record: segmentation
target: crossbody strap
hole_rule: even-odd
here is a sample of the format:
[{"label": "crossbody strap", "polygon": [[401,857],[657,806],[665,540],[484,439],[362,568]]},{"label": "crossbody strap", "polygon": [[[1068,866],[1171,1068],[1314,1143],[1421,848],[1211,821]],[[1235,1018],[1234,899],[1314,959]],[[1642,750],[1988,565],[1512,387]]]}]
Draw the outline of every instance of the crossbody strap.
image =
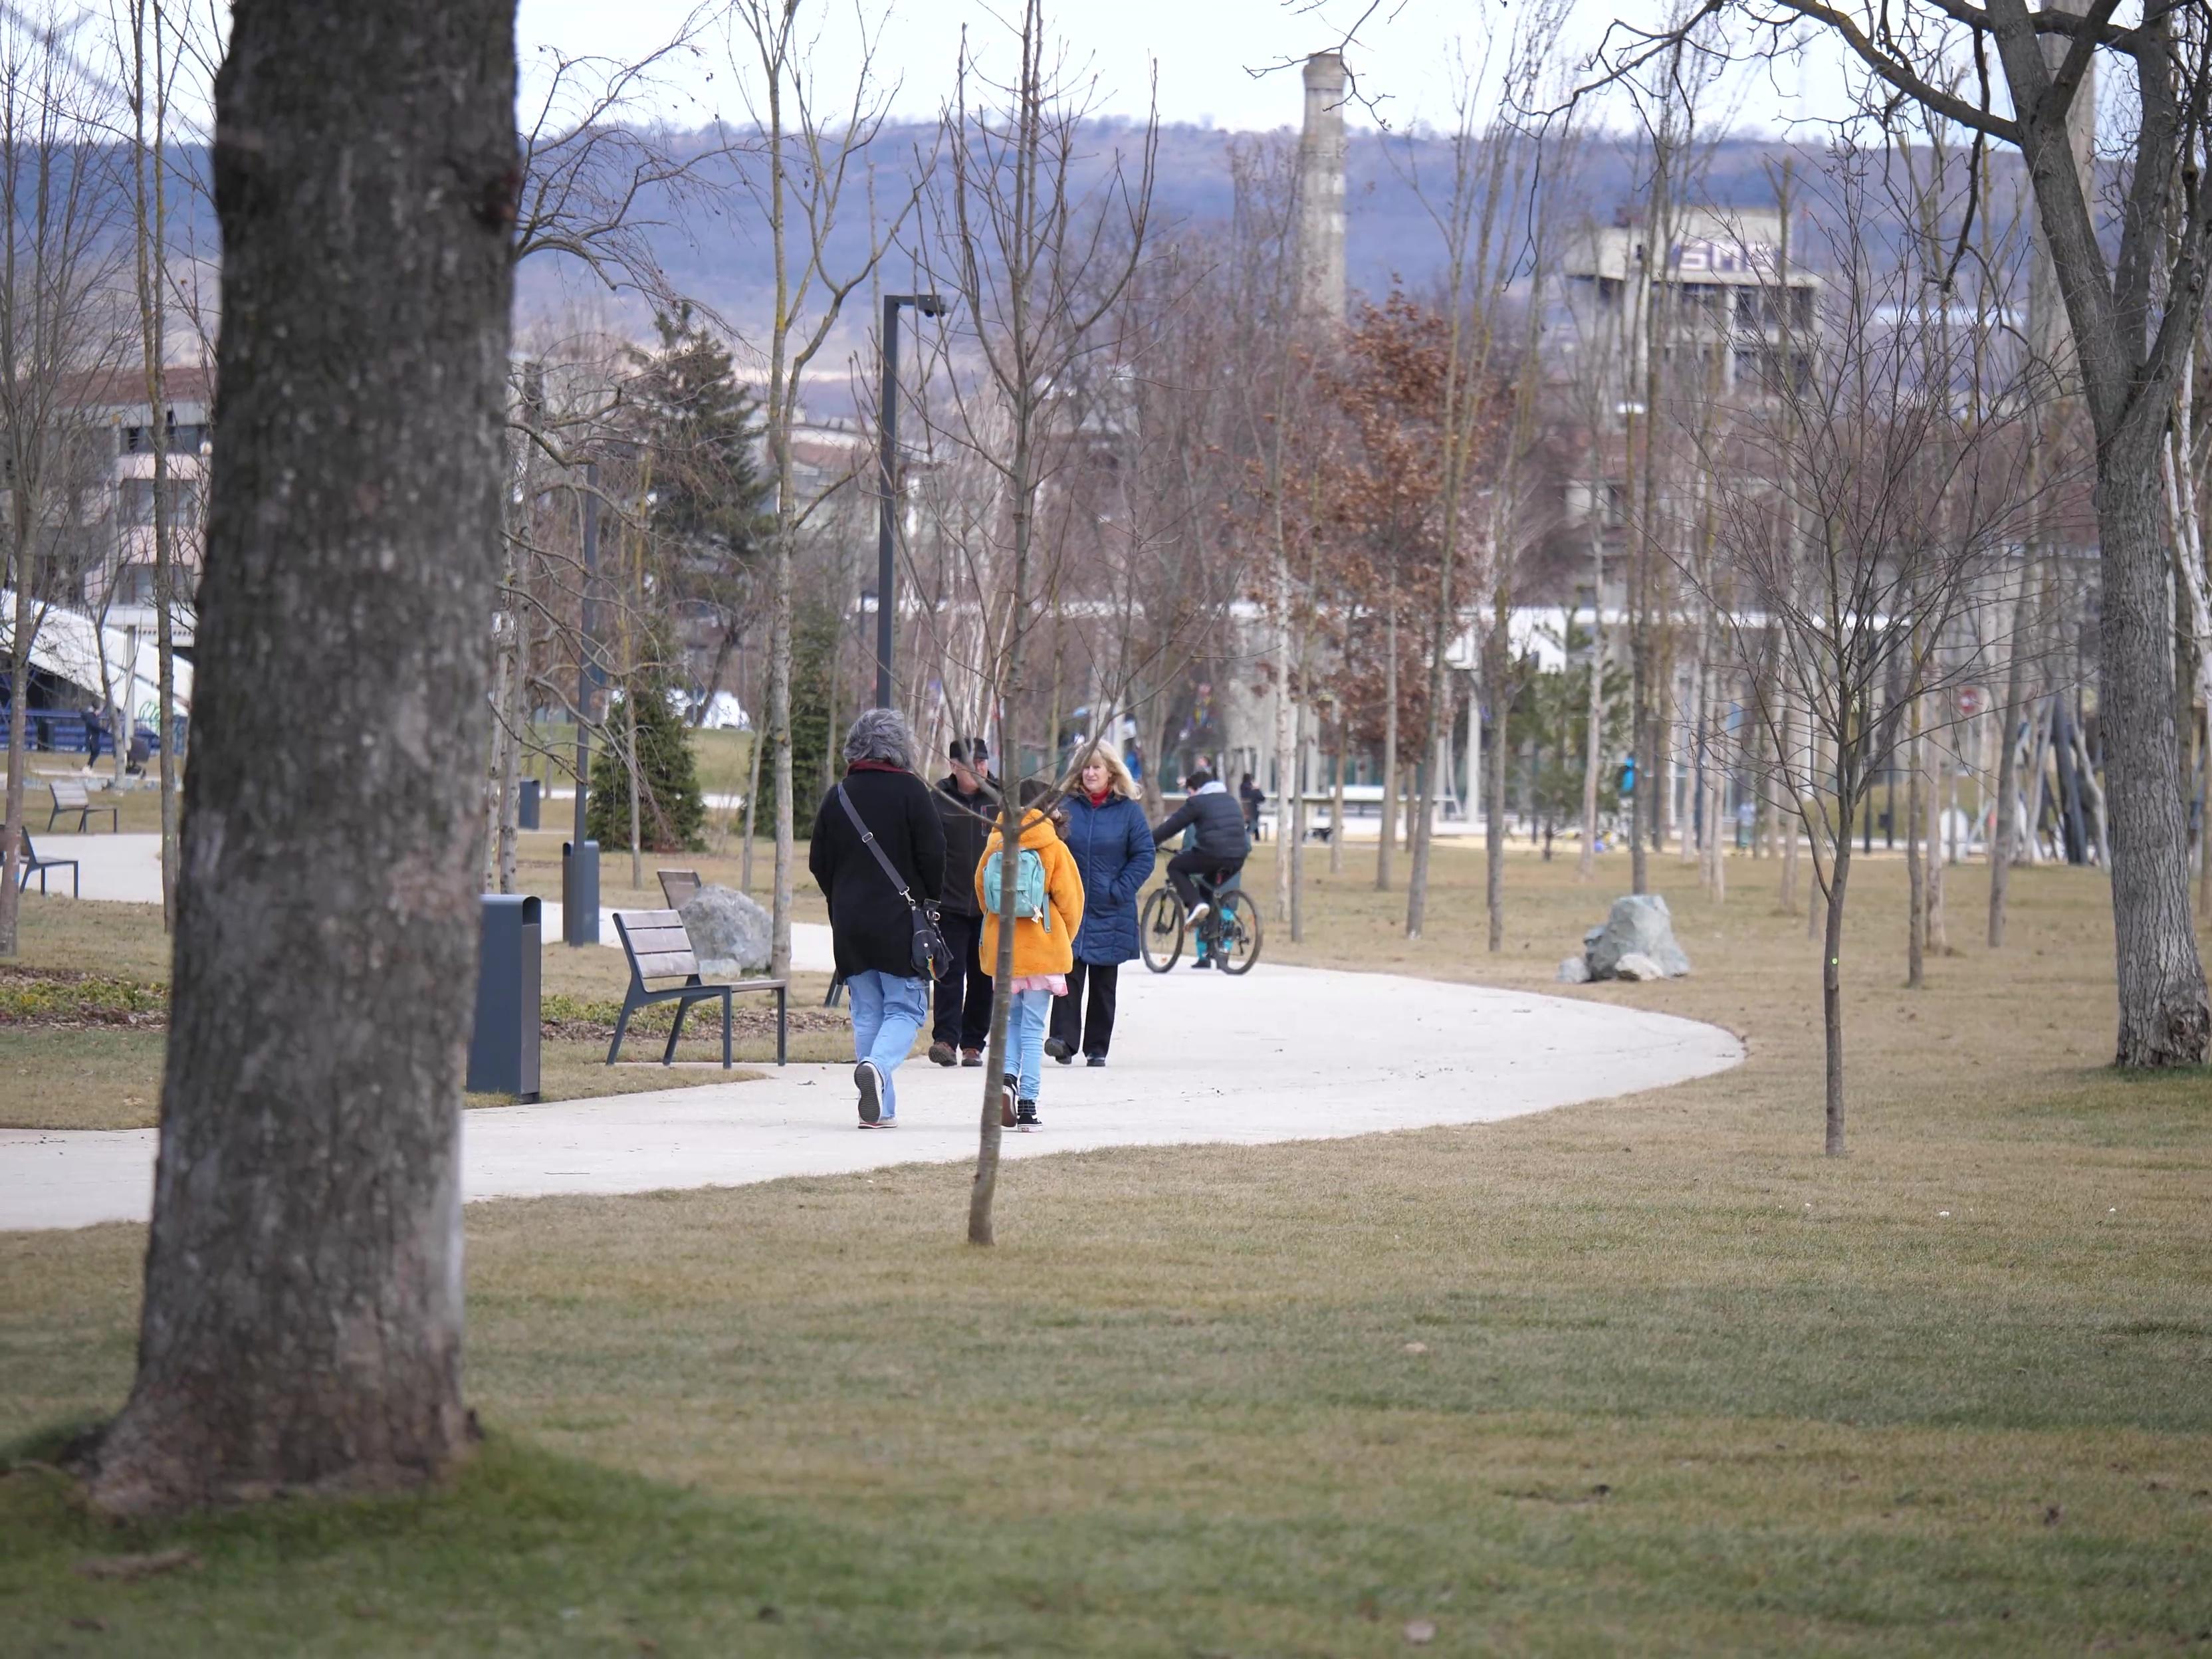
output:
[{"label": "crossbody strap", "polygon": [[892,862],[884,852],[861,818],[842,783],[836,786],[835,792],[844,811],[889,880],[910,908],[917,908],[906,884]]}]

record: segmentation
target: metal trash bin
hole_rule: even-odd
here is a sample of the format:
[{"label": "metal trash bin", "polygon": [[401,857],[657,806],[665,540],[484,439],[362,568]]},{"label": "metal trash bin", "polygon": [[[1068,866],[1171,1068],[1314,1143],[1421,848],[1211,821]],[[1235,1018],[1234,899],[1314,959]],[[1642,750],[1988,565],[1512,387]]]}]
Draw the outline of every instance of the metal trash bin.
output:
[{"label": "metal trash bin", "polygon": [[480,962],[466,1085],[470,1091],[508,1094],[525,1103],[536,1102],[540,1095],[542,920],[540,901],[533,896],[480,895]]},{"label": "metal trash bin", "polygon": [[526,778],[520,781],[517,818],[518,826],[520,830],[535,831],[540,829],[542,785],[541,780]]},{"label": "metal trash bin", "polygon": [[564,842],[562,850],[563,941],[569,945],[598,945],[600,941],[599,890],[599,843],[587,840],[580,844]]}]

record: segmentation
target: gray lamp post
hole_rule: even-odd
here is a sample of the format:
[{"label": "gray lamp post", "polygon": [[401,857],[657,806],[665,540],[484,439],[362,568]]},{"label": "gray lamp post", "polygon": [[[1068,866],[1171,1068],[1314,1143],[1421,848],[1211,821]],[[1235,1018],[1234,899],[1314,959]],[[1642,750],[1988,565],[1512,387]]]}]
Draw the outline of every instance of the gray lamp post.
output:
[{"label": "gray lamp post", "polygon": [[879,468],[880,499],[877,600],[877,656],[876,707],[893,707],[892,670],[895,634],[895,548],[897,507],[897,416],[899,308],[911,304],[923,317],[942,317],[949,308],[945,300],[933,293],[884,295],[883,299],[882,341],[879,370]]}]

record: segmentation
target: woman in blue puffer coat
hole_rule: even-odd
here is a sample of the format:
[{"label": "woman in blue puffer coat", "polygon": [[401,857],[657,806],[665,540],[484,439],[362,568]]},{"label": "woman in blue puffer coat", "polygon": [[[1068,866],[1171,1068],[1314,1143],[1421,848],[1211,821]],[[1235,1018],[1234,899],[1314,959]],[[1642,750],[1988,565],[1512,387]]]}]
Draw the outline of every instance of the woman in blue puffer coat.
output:
[{"label": "woman in blue puffer coat", "polygon": [[1065,995],[1055,998],[1045,1051],[1061,1064],[1070,1064],[1079,1049],[1091,1067],[1105,1066],[1114,1027],[1119,967],[1139,956],[1138,893],[1155,866],[1155,847],[1135,784],[1127,767],[1110,745],[1092,744],[1079,752],[1064,787],[1067,822],[1062,838],[1081,875],[1085,902]]}]

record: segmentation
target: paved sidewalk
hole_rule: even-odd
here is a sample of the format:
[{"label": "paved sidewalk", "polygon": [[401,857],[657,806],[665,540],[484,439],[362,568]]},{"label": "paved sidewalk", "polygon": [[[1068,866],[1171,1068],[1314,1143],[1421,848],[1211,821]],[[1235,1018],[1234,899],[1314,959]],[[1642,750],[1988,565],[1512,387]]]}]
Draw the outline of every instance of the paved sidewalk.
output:
[{"label": "paved sidewalk", "polygon": [[[1115,1051],[1107,1069],[1047,1065],[1040,1133],[1006,1136],[1008,1158],[1125,1145],[1267,1142],[1485,1121],[1682,1081],[1738,1064],[1742,1048],[1723,1030],[1609,1003],[1263,963],[1241,980],[1178,969],[1164,977],[1125,968]],[[973,1157],[984,1073],[915,1060],[897,1073],[900,1127],[889,1133],[859,1130],[848,1066],[793,1066],[763,1080],[465,1113],[463,1185],[470,1200],[562,1194],[608,1194],[726,1185]],[[148,1132],[0,1132],[0,1230],[63,1228],[147,1217],[156,1136]]]}]

